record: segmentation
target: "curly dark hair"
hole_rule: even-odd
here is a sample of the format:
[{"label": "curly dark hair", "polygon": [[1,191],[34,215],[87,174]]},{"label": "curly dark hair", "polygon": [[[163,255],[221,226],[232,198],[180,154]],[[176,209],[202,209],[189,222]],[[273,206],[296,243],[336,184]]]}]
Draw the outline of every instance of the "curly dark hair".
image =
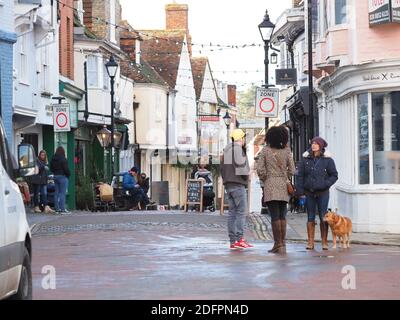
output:
[{"label": "curly dark hair", "polygon": [[281,125],[282,126],[275,126],[270,128],[267,132],[265,141],[271,148],[278,149],[283,149],[287,146],[289,139],[289,135],[288,131],[286,127]]}]

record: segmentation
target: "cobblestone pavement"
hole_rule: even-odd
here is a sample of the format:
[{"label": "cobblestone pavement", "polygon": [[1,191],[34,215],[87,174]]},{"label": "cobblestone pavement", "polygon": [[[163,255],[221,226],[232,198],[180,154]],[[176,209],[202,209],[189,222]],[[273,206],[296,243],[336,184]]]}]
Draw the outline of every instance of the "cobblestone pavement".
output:
[{"label": "cobblestone pavement", "polygon": [[[228,249],[226,226],[226,217],[213,214],[188,214],[151,212],[145,213],[81,214],[59,217],[38,225],[33,238],[33,273],[34,299],[241,299],[398,299],[400,295],[400,274],[398,267],[400,260],[400,249],[395,247],[366,246],[356,245],[347,250],[333,250],[321,252],[317,245],[316,251],[306,252],[303,243],[288,243],[286,255],[267,254],[267,250],[272,246],[263,217],[249,215],[246,236],[256,247],[252,250],[232,251]],[[49,265],[55,269],[56,290],[45,290],[48,278]],[[345,288],[355,286],[355,290],[344,290],[343,283]],[[349,283],[345,277],[353,276]]]}]

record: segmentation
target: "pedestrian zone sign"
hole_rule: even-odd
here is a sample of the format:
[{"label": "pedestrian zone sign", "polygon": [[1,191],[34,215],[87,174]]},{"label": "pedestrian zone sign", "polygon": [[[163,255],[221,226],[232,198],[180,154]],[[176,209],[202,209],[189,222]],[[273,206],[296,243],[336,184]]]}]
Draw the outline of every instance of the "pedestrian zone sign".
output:
[{"label": "pedestrian zone sign", "polygon": [[70,106],[67,102],[63,104],[53,104],[53,120],[54,132],[67,132],[71,131],[70,122]]},{"label": "pedestrian zone sign", "polygon": [[279,99],[279,88],[256,88],[256,116],[261,117],[275,118],[278,117]]}]

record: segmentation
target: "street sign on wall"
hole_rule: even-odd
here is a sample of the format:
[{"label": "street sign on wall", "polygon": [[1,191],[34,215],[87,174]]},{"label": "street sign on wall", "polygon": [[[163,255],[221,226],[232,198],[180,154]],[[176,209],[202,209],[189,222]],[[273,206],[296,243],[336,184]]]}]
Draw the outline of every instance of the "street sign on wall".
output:
[{"label": "street sign on wall", "polygon": [[374,25],[389,23],[391,22],[391,11],[390,0],[369,0],[369,23],[371,26]]},{"label": "street sign on wall", "polygon": [[264,117],[275,118],[278,116],[279,102],[279,89],[275,88],[256,88],[256,116],[260,117]]},{"label": "street sign on wall", "polygon": [[53,104],[53,120],[54,132],[67,132],[71,131],[70,122],[70,106],[67,102],[63,104]]}]

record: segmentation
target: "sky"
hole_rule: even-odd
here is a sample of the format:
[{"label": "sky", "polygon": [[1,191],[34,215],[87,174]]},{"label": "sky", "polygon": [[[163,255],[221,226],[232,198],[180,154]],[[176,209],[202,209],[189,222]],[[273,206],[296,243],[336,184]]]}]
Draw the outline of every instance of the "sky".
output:
[{"label": "sky", "polygon": [[[271,21],[275,23],[280,14],[286,9],[291,7],[292,0],[249,0],[245,1],[231,0],[178,0],[177,3],[183,3],[189,5],[189,30],[192,37],[192,43],[207,44],[234,45],[255,44],[259,45],[263,44],[258,28],[264,17],[267,8]],[[209,46],[202,48],[196,45],[193,49],[193,56],[207,56],[215,78],[238,86],[239,91],[249,87],[253,82],[260,86],[264,77],[264,47],[249,47],[238,49],[228,49],[211,52]],[[174,1],[172,0],[120,0],[122,7],[122,18],[129,21],[133,28],[141,30],[148,29],[165,29],[165,5]],[[271,71],[270,78],[273,83],[273,76]]]}]

